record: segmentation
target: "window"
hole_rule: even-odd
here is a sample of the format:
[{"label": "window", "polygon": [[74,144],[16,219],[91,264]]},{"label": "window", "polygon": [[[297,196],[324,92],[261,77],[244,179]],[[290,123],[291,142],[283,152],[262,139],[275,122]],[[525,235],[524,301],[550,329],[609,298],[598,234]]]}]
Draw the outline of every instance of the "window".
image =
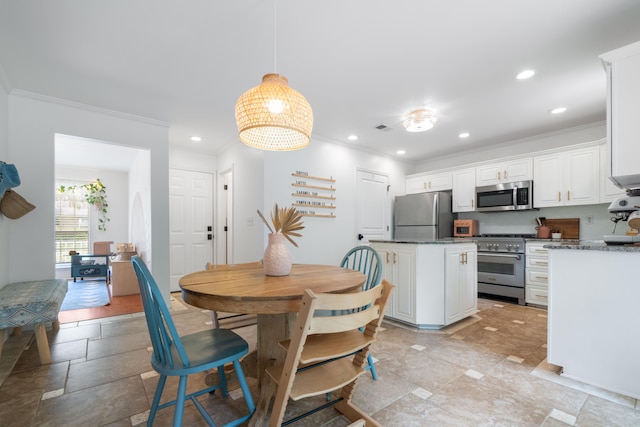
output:
[{"label": "window", "polygon": [[86,201],[84,191],[80,189],[69,191],[61,192],[60,187],[64,185],[65,187],[83,185],[84,182],[67,181],[57,180],[55,188],[55,243],[56,263],[68,263],[72,260],[68,252],[73,250],[81,254],[89,254],[89,205]]}]

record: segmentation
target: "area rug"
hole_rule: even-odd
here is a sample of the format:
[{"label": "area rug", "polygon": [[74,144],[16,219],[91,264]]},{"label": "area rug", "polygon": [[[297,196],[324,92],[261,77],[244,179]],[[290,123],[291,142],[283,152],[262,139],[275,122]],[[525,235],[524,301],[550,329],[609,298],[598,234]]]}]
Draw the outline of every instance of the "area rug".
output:
[{"label": "area rug", "polygon": [[68,290],[61,307],[61,311],[89,308],[110,305],[110,300],[109,293],[107,285],[105,281],[81,281],[73,282],[71,279],[68,283]]}]

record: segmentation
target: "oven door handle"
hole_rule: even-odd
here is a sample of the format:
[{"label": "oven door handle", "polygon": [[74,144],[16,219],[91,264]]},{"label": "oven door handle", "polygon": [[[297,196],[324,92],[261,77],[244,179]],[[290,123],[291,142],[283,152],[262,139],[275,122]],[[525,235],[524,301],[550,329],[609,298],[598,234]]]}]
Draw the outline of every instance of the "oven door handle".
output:
[{"label": "oven door handle", "polygon": [[499,253],[501,254],[480,252],[479,251],[478,256],[500,257],[506,257],[513,258],[517,260],[521,260],[521,255],[511,254],[507,254]]}]

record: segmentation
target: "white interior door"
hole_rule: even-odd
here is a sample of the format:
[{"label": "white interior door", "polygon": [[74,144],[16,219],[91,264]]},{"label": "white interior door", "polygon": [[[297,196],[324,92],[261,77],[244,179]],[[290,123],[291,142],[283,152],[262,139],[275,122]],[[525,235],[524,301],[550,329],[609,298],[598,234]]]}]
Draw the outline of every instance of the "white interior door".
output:
[{"label": "white interior door", "polygon": [[368,245],[370,239],[387,239],[390,233],[389,218],[388,183],[388,176],[381,173],[362,170],[357,170],[356,195],[356,201],[357,205],[356,212],[356,240],[358,245]]},{"label": "white interior door", "polygon": [[204,269],[207,262],[213,261],[213,174],[174,169],[170,169],[170,273],[171,291],[180,291],[178,281],[185,274]]}]

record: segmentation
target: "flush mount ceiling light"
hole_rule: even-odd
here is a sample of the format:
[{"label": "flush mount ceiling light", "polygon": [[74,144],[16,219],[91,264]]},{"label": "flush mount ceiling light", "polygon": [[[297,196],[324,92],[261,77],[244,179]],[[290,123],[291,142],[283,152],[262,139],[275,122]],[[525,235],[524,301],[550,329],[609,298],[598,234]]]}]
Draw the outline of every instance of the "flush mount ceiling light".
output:
[{"label": "flush mount ceiling light", "polygon": [[552,114],[559,114],[563,113],[567,110],[566,107],[558,107],[548,111]]},{"label": "flush mount ceiling light", "polygon": [[[310,105],[302,94],[288,86],[287,77],[274,73],[264,75],[261,84],[245,92],[237,101],[235,108],[236,123],[239,133],[239,139],[246,145],[263,150],[278,151],[294,150],[303,148],[309,144],[313,125],[313,113]],[[276,9],[274,1],[274,23]],[[274,64],[276,63],[274,53]]]},{"label": "flush mount ceiling light", "polygon": [[525,80],[530,78],[534,76],[535,74],[535,70],[529,69],[525,70],[524,70],[518,74],[517,74],[516,78],[519,80]]},{"label": "flush mount ceiling light", "polygon": [[408,117],[403,122],[405,129],[410,132],[420,132],[425,131],[431,129],[436,124],[437,118],[434,113],[430,110],[426,109],[419,109],[413,111],[409,113]]}]

